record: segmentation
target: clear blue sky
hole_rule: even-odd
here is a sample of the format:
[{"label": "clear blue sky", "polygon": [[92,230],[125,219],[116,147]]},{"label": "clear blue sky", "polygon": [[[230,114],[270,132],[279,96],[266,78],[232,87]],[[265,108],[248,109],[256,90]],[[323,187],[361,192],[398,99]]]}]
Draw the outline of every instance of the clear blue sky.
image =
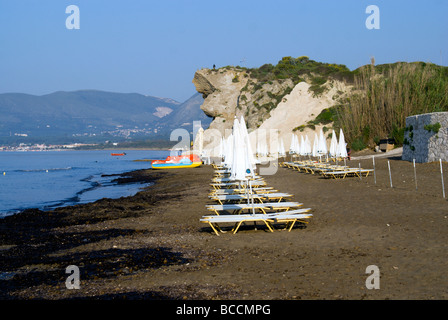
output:
[{"label": "clear blue sky", "polygon": [[[61,90],[67,91],[90,89],[120,92],[132,92],[175,99],[182,102],[196,93],[192,80],[195,71],[204,67],[235,65],[258,67],[265,63],[276,63],[284,56],[308,56],[313,60],[347,65],[351,70],[368,63],[373,55],[377,64],[401,61],[423,61],[448,65],[448,0],[415,1],[389,0],[307,0],[237,0],[145,0],[41,0],[0,0],[0,93],[17,92],[41,95]],[[78,6],[80,11],[80,30],[68,30],[64,24],[68,15],[64,10],[71,4]],[[380,30],[368,30],[364,24],[368,16],[365,12],[368,5],[377,5],[380,10]]]}]

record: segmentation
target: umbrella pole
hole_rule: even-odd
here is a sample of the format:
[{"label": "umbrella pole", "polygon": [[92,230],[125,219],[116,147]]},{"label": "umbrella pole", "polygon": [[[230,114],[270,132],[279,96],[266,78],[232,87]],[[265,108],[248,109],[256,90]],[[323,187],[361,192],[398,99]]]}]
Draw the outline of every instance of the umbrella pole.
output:
[{"label": "umbrella pole", "polygon": [[[248,199],[249,202],[252,206],[252,215],[255,215],[254,202],[252,188],[249,180],[246,180],[248,184],[249,190],[249,194],[250,192]],[[254,220],[254,226],[255,230],[257,230],[256,223]]]},{"label": "umbrella pole", "polygon": [[442,161],[443,160],[439,159],[440,164],[440,168],[441,178],[442,186],[443,198],[445,198],[445,190],[443,176]]},{"label": "umbrella pole", "polygon": [[417,182],[416,169],[415,163],[415,159],[413,159],[414,176],[415,182],[415,189],[418,190]]},{"label": "umbrella pole", "polygon": [[252,206],[252,214],[255,215],[254,202],[253,194],[251,184],[249,183],[249,179],[248,181],[250,193],[250,197]]}]

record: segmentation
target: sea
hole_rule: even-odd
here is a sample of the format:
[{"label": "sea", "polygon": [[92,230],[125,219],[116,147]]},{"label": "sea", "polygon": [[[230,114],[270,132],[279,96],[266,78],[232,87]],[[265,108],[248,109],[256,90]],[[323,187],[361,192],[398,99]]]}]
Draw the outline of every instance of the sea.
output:
[{"label": "sea", "polygon": [[131,171],[151,168],[150,162],[145,160],[165,159],[171,151],[159,150],[127,150],[125,156],[112,156],[111,153],[121,153],[120,151],[100,150],[71,150],[69,151],[9,152],[0,152],[0,218],[17,213],[26,209],[35,208],[46,211],[59,207],[88,203],[104,198],[114,199],[133,195],[150,184],[135,183],[117,184],[112,181],[117,176],[109,176]]}]

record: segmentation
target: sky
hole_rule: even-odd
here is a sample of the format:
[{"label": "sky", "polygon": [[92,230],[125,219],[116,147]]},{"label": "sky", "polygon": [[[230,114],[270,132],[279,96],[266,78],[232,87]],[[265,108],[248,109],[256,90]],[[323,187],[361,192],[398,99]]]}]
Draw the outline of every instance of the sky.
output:
[{"label": "sky", "polygon": [[[141,94],[174,99],[182,103],[196,93],[192,80],[197,69],[236,65],[252,68],[268,63],[276,64],[283,56],[307,56],[316,61],[343,64],[352,70],[369,63],[372,56],[377,64],[419,60],[448,66],[448,0],[413,1],[409,0],[274,0],[166,0],[162,1],[142,0],[0,0],[0,93],[17,92],[38,95],[48,94],[57,91],[71,91],[88,89]],[[73,11],[65,12],[69,5],[75,5],[79,10],[79,29],[67,28],[66,20],[72,25],[75,21]],[[372,11],[365,12],[368,5],[375,5],[379,11],[379,20],[371,20]],[[379,21],[379,29],[366,28],[366,19],[371,24]]]}]

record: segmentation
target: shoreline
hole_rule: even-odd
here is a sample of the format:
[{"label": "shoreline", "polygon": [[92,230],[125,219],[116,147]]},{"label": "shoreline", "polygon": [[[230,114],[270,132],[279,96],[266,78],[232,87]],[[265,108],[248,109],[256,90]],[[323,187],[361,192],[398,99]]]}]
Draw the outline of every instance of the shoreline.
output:
[{"label": "shoreline", "polygon": [[[154,181],[148,179],[140,174],[140,171],[143,171],[147,169],[140,169],[127,172],[114,174],[101,174],[100,177],[106,177],[110,178],[110,183],[114,184],[114,186],[118,186],[128,184],[146,184],[138,189],[144,189],[150,187]],[[104,198],[109,199],[118,199],[127,196],[122,196],[115,198],[110,198],[106,196],[106,197],[101,198],[93,201],[76,203],[70,198],[58,201],[60,203],[53,206],[34,207],[32,206],[28,208],[14,210],[6,212],[2,212],[0,216],[0,220],[10,216],[19,214],[25,211],[34,211],[38,210],[42,212],[47,212],[56,210],[72,206],[93,203],[100,200]],[[76,196],[85,192],[91,190],[91,188],[87,188],[87,189],[76,192]],[[134,195],[141,191],[137,190]]]},{"label": "shoreline", "polygon": [[[272,234],[260,225],[256,230],[252,226],[241,227],[237,234],[227,233],[217,237],[207,225],[199,223],[200,216],[208,214],[205,205],[210,203],[208,196],[213,170],[210,166],[187,169],[174,169],[166,171],[146,170],[133,171],[135,179],[146,179],[156,183],[133,196],[117,199],[105,199],[46,212],[31,210],[1,221],[1,300],[41,299],[48,300],[72,299],[121,300],[299,300],[448,299],[448,281],[444,275],[448,250],[448,233],[447,202],[433,189],[438,167],[434,164],[419,165],[419,190],[415,191],[412,183],[401,182],[412,176],[412,164],[391,158],[395,187],[388,188],[387,159],[377,159],[377,183],[373,184],[373,177],[338,180],[322,179],[316,176],[281,167],[273,176],[265,176],[267,183],[280,191],[293,194],[295,200],[311,208],[313,216],[308,225],[294,227],[290,232],[277,230]],[[368,265],[377,265],[381,273],[381,290],[368,290],[365,286]],[[65,267],[75,265],[80,268],[81,290],[67,290]],[[360,160],[362,167],[369,167],[371,160]],[[358,161],[351,161],[352,166],[357,166]]]}]

